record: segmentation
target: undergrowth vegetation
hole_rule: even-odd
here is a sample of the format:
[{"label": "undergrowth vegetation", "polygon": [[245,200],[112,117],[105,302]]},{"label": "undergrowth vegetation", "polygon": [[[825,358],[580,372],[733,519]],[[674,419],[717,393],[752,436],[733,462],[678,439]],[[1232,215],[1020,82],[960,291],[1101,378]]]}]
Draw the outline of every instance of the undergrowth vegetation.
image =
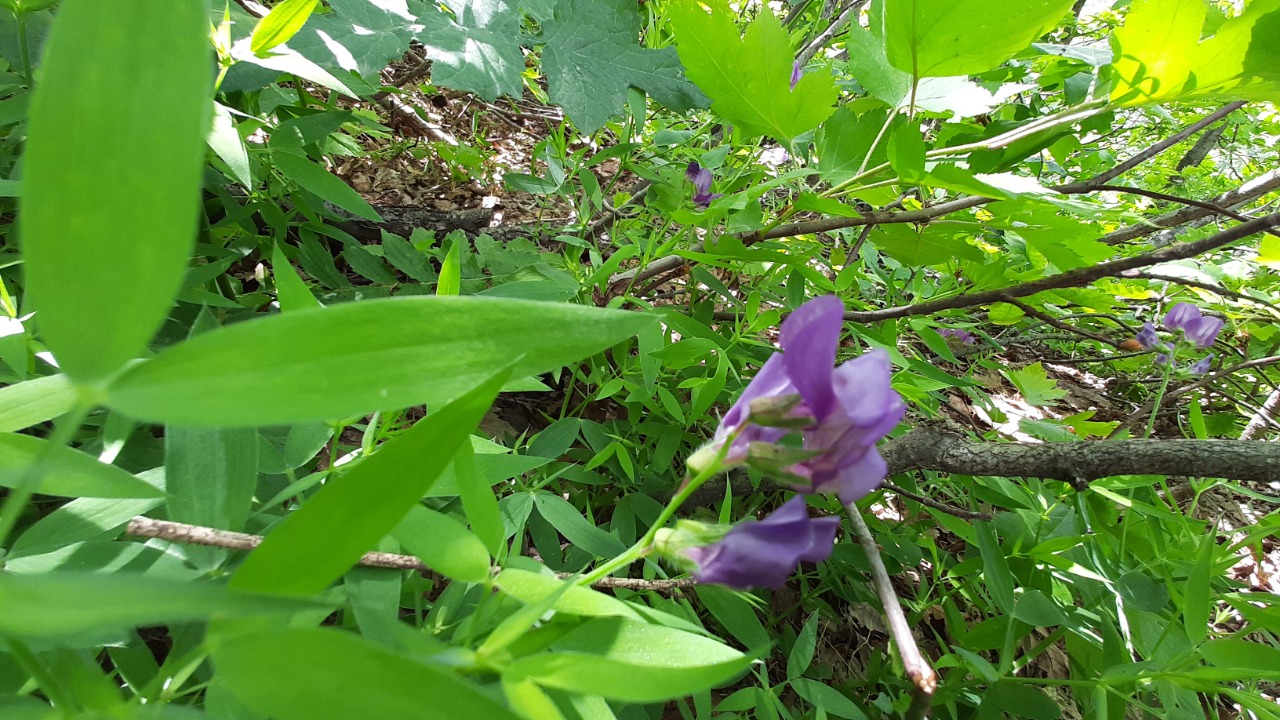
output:
[{"label": "undergrowth vegetation", "polygon": [[1164,0],[439,0],[0,0],[0,383],[0,718],[525,718],[532,720],[679,718],[1280,718],[1280,444],[1269,442],[1280,428],[1280,166],[1280,0]]}]

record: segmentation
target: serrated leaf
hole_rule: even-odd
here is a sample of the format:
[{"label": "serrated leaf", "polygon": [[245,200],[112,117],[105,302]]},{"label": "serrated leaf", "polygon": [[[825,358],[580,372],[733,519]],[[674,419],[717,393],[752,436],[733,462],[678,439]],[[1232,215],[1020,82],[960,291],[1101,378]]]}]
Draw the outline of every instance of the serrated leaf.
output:
[{"label": "serrated leaf", "polygon": [[[145,0],[82,0],[64,3],[43,52],[39,81],[31,100],[29,132],[23,157],[23,195],[18,217],[24,263],[25,303],[36,311],[41,336],[68,375],[84,382],[102,379],[142,352],[170,310],[195,238],[211,82],[208,25],[201,2],[155,3]],[[164,98],[163,102],[140,101],[137,88]]]},{"label": "serrated leaf", "polygon": [[332,12],[322,16],[313,16],[288,45],[299,55],[323,68],[338,68],[376,83],[378,75],[389,63],[402,57],[419,25],[403,0],[328,0]]},{"label": "serrated leaf", "polygon": [[638,87],[670,110],[685,110],[706,106],[706,97],[685,76],[681,67],[681,59],[673,48],[654,50],[640,47],[637,42],[642,23],[636,4],[630,0],[559,0],[552,19],[543,26],[545,45],[542,61],[551,99],[564,108],[566,113],[582,131],[592,132],[621,111],[625,103],[628,87]]},{"label": "serrated leaf", "polygon": [[980,261],[984,259],[983,251],[967,242],[967,238],[974,232],[970,223],[946,221],[939,221],[913,227],[905,224],[878,225],[869,237],[870,241],[897,260],[912,266],[941,264],[956,260]]},{"label": "serrated leaf", "polygon": [[1123,25],[1112,34],[1113,60],[1112,67],[1114,82],[1111,95],[1113,101],[1125,104],[1134,104],[1177,95],[1192,70],[1194,49],[1199,39],[1206,12],[1205,3],[1200,0],[1139,0],[1132,5]]},{"label": "serrated leaf", "polygon": [[741,38],[731,13],[724,4],[716,2],[709,14],[693,3],[681,3],[670,8],[672,27],[678,43],[677,47],[687,75],[711,98],[713,111],[750,136],[769,135],[787,143],[801,134],[815,128],[832,114],[839,92],[829,72],[806,73],[792,90],[789,86],[794,57],[788,35],[767,5]]},{"label": "serrated leaf", "polygon": [[995,68],[1012,57],[1061,21],[1072,6],[1074,0],[913,0],[909,2],[885,2],[882,13],[886,56],[893,66],[917,78],[976,74]]},{"label": "serrated leaf", "polygon": [[[862,169],[874,167],[886,161],[886,142],[875,143],[888,119],[888,112],[884,110],[874,110],[857,115],[846,105],[837,110],[818,130],[815,141],[818,158],[818,171],[828,183],[837,184],[853,178]],[[895,119],[895,124],[906,121]]]},{"label": "serrated leaf", "polygon": [[433,83],[474,93],[491,102],[500,95],[518,96],[521,91],[521,75],[524,70],[524,59],[519,40],[521,18],[519,9],[514,4],[505,0],[445,0],[445,4],[452,12],[452,17],[437,9],[429,9],[419,18],[426,27],[415,35],[424,44],[428,58],[434,62],[431,75]]},{"label": "serrated leaf", "polygon": [[1056,381],[1048,377],[1040,361],[1022,368],[1003,371],[1006,376],[1019,390],[1028,404],[1035,406],[1050,406],[1065,396],[1067,392],[1057,389]]}]

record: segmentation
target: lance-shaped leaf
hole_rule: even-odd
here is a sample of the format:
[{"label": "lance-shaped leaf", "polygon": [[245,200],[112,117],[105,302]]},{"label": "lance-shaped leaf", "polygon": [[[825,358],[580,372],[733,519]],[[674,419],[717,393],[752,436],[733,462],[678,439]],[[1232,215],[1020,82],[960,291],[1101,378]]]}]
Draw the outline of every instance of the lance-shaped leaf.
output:
[{"label": "lance-shaped leaf", "polygon": [[36,312],[40,333],[66,373],[78,381],[96,381],[114,372],[126,361],[141,353],[167,314],[182,279],[196,228],[212,61],[204,3],[145,0],[69,0],[62,5],[45,49],[40,79],[31,102],[29,134],[24,154],[23,197],[19,216],[27,294],[26,301]]},{"label": "lance-shaped leaf", "polygon": [[108,389],[108,404],[137,419],[197,426],[266,426],[339,418],[420,404],[436,407],[482,382],[497,368],[511,364],[514,378],[545,372],[601,351],[639,330],[653,320],[641,314],[571,305],[506,299],[455,297],[410,297],[358,302],[273,316],[225,327],[189,339],[130,369]]}]

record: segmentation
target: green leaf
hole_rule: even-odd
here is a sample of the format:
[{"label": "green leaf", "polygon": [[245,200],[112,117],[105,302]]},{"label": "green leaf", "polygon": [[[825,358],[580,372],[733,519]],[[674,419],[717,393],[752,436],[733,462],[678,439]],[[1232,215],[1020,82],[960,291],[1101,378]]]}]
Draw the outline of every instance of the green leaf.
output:
[{"label": "green leaf", "polygon": [[535,504],[542,516],[558,531],[575,546],[600,557],[612,557],[622,554],[626,549],[622,542],[614,536],[590,523],[580,512],[560,496],[545,492],[539,492],[534,495]]},{"label": "green leaf", "polygon": [[461,244],[466,241],[462,239],[455,239],[451,244],[445,258],[442,263],[439,278],[437,282],[436,296],[456,296],[460,294],[461,276]]},{"label": "green leaf", "polygon": [[515,378],[549,371],[605,349],[655,320],[648,315],[567,305],[503,299],[443,297],[407,297],[342,304],[314,312],[286,313],[220,328],[182,342],[128,371],[109,388],[108,401],[113,408],[138,419],[192,425],[277,425],[345,417],[420,404],[437,406],[476,385],[520,352],[511,369]]},{"label": "green leaf", "polygon": [[519,720],[481,688],[442,665],[410,659],[377,646],[353,634],[329,629],[283,629],[261,631],[221,641],[213,650],[219,678],[233,694],[251,708],[279,720],[346,720],[357,717],[380,718],[411,718],[425,715],[462,720]]},{"label": "green leaf", "polygon": [[451,578],[465,582],[480,583],[488,581],[491,576],[491,566],[489,554],[484,544],[457,519],[421,505],[415,505],[392,531],[392,535],[406,550],[419,558],[428,566]]},{"label": "green leaf", "polygon": [[1061,707],[1037,688],[1019,683],[1004,681],[993,684],[982,696],[982,709],[994,708],[996,713],[1005,712],[1010,716],[1032,720],[1055,720],[1063,715]]},{"label": "green leaf", "polygon": [[997,606],[1006,614],[1014,610],[1014,580],[999,542],[990,523],[978,520],[974,525],[977,543],[982,561],[983,574],[989,591]]},{"label": "green leaf", "polygon": [[788,656],[787,667],[787,678],[797,678],[802,676],[812,662],[817,644],[817,626],[819,618],[818,612],[813,612],[798,634],[795,642]]},{"label": "green leaf", "polygon": [[1196,46],[1193,52],[1192,72],[1182,94],[1185,98],[1209,98],[1275,101],[1280,99],[1280,47],[1274,40],[1280,29],[1280,0],[1252,0],[1239,16],[1227,20],[1212,37]]},{"label": "green leaf", "polygon": [[834,688],[820,682],[804,678],[797,678],[790,681],[791,687],[803,698],[815,707],[824,710],[828,715],[849,720],[867,720],[867,715],[849,698]]},{"label": "green leaf", "polygon": [[[37,521],[23,532],[13,544],[13,553],[28,554],[58,548],[77,542],[117,536],[132,517],[146,513],[162,504],[164,499],[158,497],[138,499],[115,499],[81,498],[73,500]],[[139,479],[155,481],[156,485],[162,488],[162,477],[159,471],[149,471],[139,475]]]},{"label": "green leaf", "polygon": [[911,266],[944,264],[956,260],[983,261],[984,252],[966,241],[975,232],[972,224],[964,222],[938,221],[921,225],[894,224],[877,226],[869,237],[871,242],[896,259]]},{"label": "green leaf", "polygon": [[284,254],[279,244],[274,244],[272,255],[272,273],[274,278],[277,297],[282,312],[289,312],[298,310],[320,308],[321,304],[315,297]]},{"label": "green leaf", "polygon": [[35,575],[0,575],[0,604],[5,610],[0,616],[0,633],[21,637],[68,637],[92,632],[205,619],[213,615],[238,616],[284,613],[324,606],[314,602],[282,599],[238,592],[217,584],[180,582],[131,574],[97,574],[64,572]]},{"label": "green leaf", "polygon": [[1058,389],[1055,380],[1049,378],[1041,363],[1037,362],[1019,369],[1013,369],[1002,371],[1006,376],[1019,390],[1028,404],[1039,407],[1052,405],[1057,401],[1066,396],[1066,392]]},{"label": "green leaf", "polygon": [[768,632],[760,621],[753,606],[739,593],[711,585],[700,585],[697,589],[697,597],[717,621],[737,640],[745,647],[754,650],[772,645],[773,641]]},{"label": "green leaf", "polygon": [[1206,12],[1205,3],[1200,0],[1137,0],[1131,7],[1124,24],[1112,34],[1114,60],[1111,66],[1114,80],[1111,95],[1113,101],[1125,104],[1136,104],[1177,95],[1191,72],[1194,61],[1194,49],[1199,39]]},{"label": "green leaf", "polygon": [[818,170],[829,183],[837,184],[853,178],[862,168],[870,168],[885,162],[887,144],[883,138],[876,142],[888,118],[888,111],[876,110],[857,115],[846,105],[837,110],[819,129],[815,139],[818,156]]},{"label": "green leaf", "polygon": [[883,34],[886,56],[892,65],[916,78],[976,74],[995,68],[1021,51],[1061,21],[1072,6],[1074,0],[913,0],[909,2],[885,2],[883,6]]},{"label": "green leaf", "polygon": [[288,41],[303,27],[320,0],[284,0],[271,9],[269,13],[258,22],[251,35],[250,48],[254,54],[260,55]]},{"label": "green leaf", "polygon": [[361,218],[375,222],[381,222],[382,218],[372,206],[351,187],[324,168],[303,156],[287,150],[273,150],[270,155],[277,168],[288,178],[304,189],[315,194],[322,199]]},{"label": "green leaf", "polygon": [[0,486],[12,488],[17,486],[28,471],[39,460],[45,464],[45,469],[35,489],[38,493],[71,497],[118,498],[150,498],[163,496],[154,487],[117,467],[103,463],[82,452],[62,446],[50,446],[48,441],[31,436],[0,432]]},{"label": "green leaf", "polygon": [[902,123],[897,125],[889,136],[887,152],[888,159],[893,169],[905,182],[920,182],[924,180],[926,148],[919,126],[908,123]]},{"label": "green leaf", "polygon": [[1061,624],[1066,621],[1066,616],[1060,607],[1038,590],[1028,589],[1019,595],[1012,615],[1017,619],[1035,627],[1053,627]]},{"label": "green leaf", "polygon": [[394,267],[420,283],[433,283],[437,281],[437,274],[429,265],[425,254],[417,249],[413,244],[397,235],[384,233],[382,239],[382,246],[384,258]]},{"label": "green leaf", "polygon": [[557,580],[558,584],[541,598],[536,600],[524,601],[526,605],[508,616],[496,627],[476,650],[477,654],[482,658],[491,657],[512,645],[537,625],[555,605],[564,594],[576,586],[570,580]]},{"label": "green leaf", "polygon": [[1237,638],[1225,638],[1206,641],[1200,646],[1199,652],[1209,662],[1222,668],[1237,668],[1242,670],[1274,673],[1280,670],[1280,650],[1270,646]]},{"label": "green leaf", "polygon": [[788,143],[801,134],[815,128],[832,114],[839,92],[830,74],[826,72],[806,73],[793,90],[788,87],[794,59],[789,37],[770,9],[763,9],[741,38],[732,14],[723,3],[715,2],[709,15],[695,3],[680,3],[669,8],[672,28],[678,43],[677,47],[687,75],[711,98],[713,111],[749,136],[768,135]]},{"label": "green leaf", "polygon": [[993,324],[1007,326],[1015,324],[1025,316],[1026,312],[1021,308],[1015,305],[1008,303],[993,303],[988,312],[988,318]]},{"label": "green leaf", "polygon": [[[340,68],[352,82],[361,82],[359,78],[375,78],[392,61],[402,58],[413,36],[413,26],[417,24],[416,18],[409,14],[405,3],[362,0],[329,0],[328,4],[333,11],[322,16],[314,16],[289,44],[300,60],[304,59],[315,68]],[[349,89],[339,89],[343,93],[352,94]]]},{"label": "green leaf", "polygon": [[250,553],[231,579],[234,588],[285,594],[309,595],[320,591],[352,566],[386,534],[395,528],[430,487],[483,416],[508,374],[504,370],[457,400],[431,413],[409,430],[382,444],[377,451],[345,474],[329,482],[268,533],[260,546]]},{"label": "green leaf", "polygon": [[[23,157],[23,196],[18,218],[25,264],[26,301],[35,312],[43,339],[68,375],[80,381],[99,381],[142,352],[167,315],[179,286],[195,238],[213,62],[203,2],[154,3],[149,0],[66,0],[60,10],[44,50],[39,82],[32,97],[28,136]],[[145,87],[146,94],[126,91]]]},{"label": "green leaf", "polygon": [[431,79],[434,84],[472,92],[491,102],[500,95],[519,96],[521,92],[521,75],[526,67],[519,40],[521,20],[520,10],[514,3],[503,0],[446,0],[445,4],[452,12],[452,17],[437,8],[428,8],[419,18],[425,28],[415,36],[426,48],[426,55],[433,63]]},{"label": "green leaf", "polygon": [[242,139],[236,129],[230,112],[226,106],[213,102],[213,122],[206,140],[211,149],[221,158],[231,172],[234,180],[247,188],[255,186],[246,149]]},{"label": "green leaf", "polygon": [[640,88],[668,109],[683,110],[706,106],[706,98],[681,72],[681,57],[671,47],[652,51],[636,44],[643,23],[636,4],[630,0],[560,0],[555,7],[553,19],[543,24],[544,49],[542,63],[552,101],[560,105],[581,131],[593,132],[623,109],[629,87]]},{"label": "green leaf", "polygon": [[505,530],[499,505],[490,482],[481,471],[476,460],[476,455],[471,443],[463,443],[454,460],[458,488],[465,512],[472,529],[493,557],[502,557],[505,538]]},{"label": "green leaf", "polygon": [[752,658],[711,639],[674,629],[613,617],[589,620],[550,644],[552,652],[528,656],[515,661],[506,673],[516,679],[529,678],[543,686],[603,696],[610,699],[633,702],[658,702],[683,696],[728,682],[748,667]]},{"label": "green leaf", "polygon": [[[248,517],[257,485],[258,463],[258,434],[253,429],[193,428],[169,425],[165,429],[165,465],[169,520],[233,531],[242,530]],[[204,557],[208,567],[216,566],[226,552],[209,548],[191,548],[192,554]]]},{"label": "green leaf", "polygon": [[[585,587],[573,585],[554,604],[554,610],[567,614],[582,616],[617,616],[641,620],[639,613],[626,603],[616,598]],[[527,604],[536,603],[550,594],[560,589],[565,582],[556,577],[507,567],[496,578],[496,585],[505,593]]]},{"label": "green leaf", "polygon": [[1194,645],[1203,641],[1206,637],[1211,609],[1210,588],[1214,552],[1217,548],[1215,532],[1210,532],[1202,538],[1191,570],[1184,586],[1181,608],[1183,621],[1188,640]]},{"label": "green leaf", "polygon": [[863,87],[874,96],[893,108],[899,107],[904,100],[909,97],[912,85],[910,73],[901,71],[890,64],[887,58],[883,40],[881,36],[861,27],[858,23],[850,23],[847,33],[847,44],[849,52],[849,65],[853,75]]},{"label": "green leaf", "polygon": [[60,374],[27,380],[0,388],[0,432],[14,432],[53,419],[74,409],[77,393],[65,374]]}]

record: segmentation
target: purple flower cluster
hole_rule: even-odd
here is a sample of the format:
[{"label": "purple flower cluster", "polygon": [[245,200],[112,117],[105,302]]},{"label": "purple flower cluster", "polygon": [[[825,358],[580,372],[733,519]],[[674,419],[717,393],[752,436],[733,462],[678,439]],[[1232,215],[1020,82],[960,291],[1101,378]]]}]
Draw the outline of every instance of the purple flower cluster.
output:
[{"label": "purple flower cluster", "polygon": [[[832,295],[806,302],[784,321],[780,334],[781,354],[772,355],[726,415],[710,444],[689,460],[695,466],[700,455],[725,451],[725,465],[745,463],[779,473],[804,493],[837,492],[843,504],[851,503],[875,490],[888,470],[875,446],[903,417],[906,405],[890,385],[891,367],[888,354],[877,349],[833,368],[843,320],[843,303]],[[818,561],[828,556],[835,525],[828,519],[801,517],[804,502],[793,499],[765,520],[736,527],[719,542],[686,554],[700,565],[695,575],[702,581],[744,587],[779,583],[777,567],[793,568],[800,561]],[[780,447],[775,443],[797,429],[803,438],[802,449]],[[814,546],[814,539],[828,538],[826,545]]]},{"label": "purple flower cluster", "polygon": [[[1218,318],[1203,315],[1197,306],[1187,303],[1178,303],[1167,312],[1162,323],[1167,330],[1179,332],[1183,340],[1198,349],[1205,349],[1212,346],[1224,325],[1224,321]],[[1154,363],[1162,366],[1170,363],[1177,347],[1174,342],[1161,341],[1153,324],[1148,322],[1144,324],[1134,338],[1144,350],[1158,350]],[[1209,371],[1214,354],[1211,353],[1185,369],[1192,375],[1202,375]]]},{"label": "purple flower cluster", "polygon": [[976,338],[968,331],[958,328],[943,328],[937,331],[939,335],[945,338],[952,338],[961,343],[967,345],[972,345],[976,342]]},{"label": "purple flower cluster", "polygon": [[691,200],[698,206],[707,207],[713,199],[723,197],[722,193],[710,193],[712,178],[710,170],[703,168],[697,161],[693,161],[688,164],[685,174],[686,179],[694,185],[695,192]]}]

